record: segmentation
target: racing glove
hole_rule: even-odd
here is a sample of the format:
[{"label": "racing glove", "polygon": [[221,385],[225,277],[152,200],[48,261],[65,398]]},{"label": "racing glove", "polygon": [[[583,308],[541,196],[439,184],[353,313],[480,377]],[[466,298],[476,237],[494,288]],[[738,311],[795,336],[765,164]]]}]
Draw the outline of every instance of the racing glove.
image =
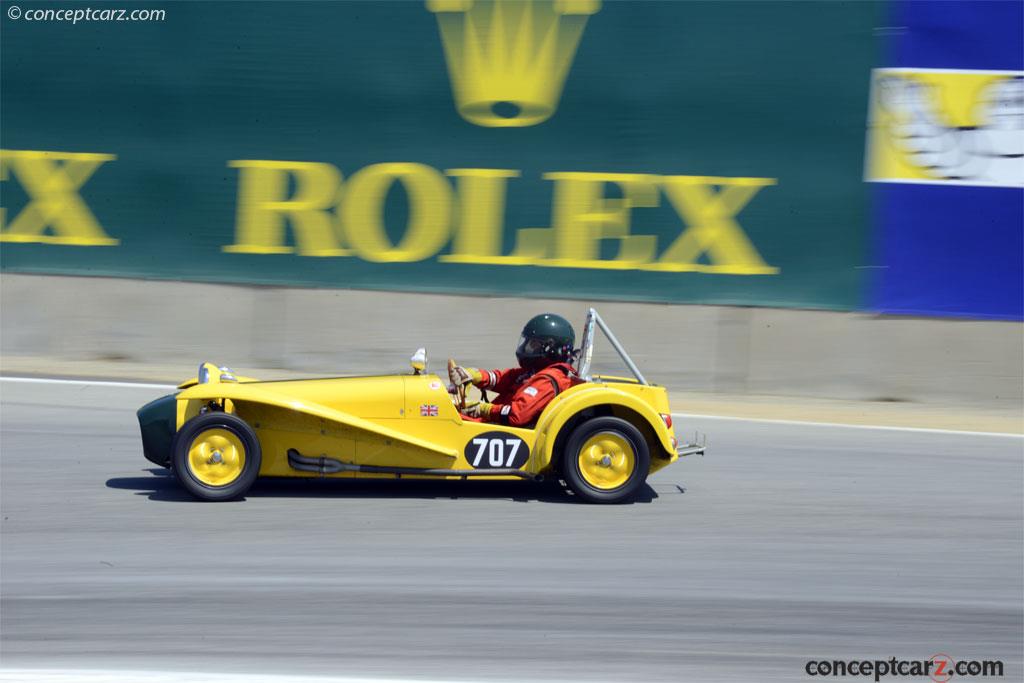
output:
[{"label": "racing glove", "polygon": [[480,401],[466,406],[465,410],[463,412],[464,415],[475,418],[488,419],[495,410],[494,404]]},{"label": "racing glove", "polygon": [[449,378],[453,387],[457,387],[468,383],[479,384],[483,379],[483,373],[479,370],[475,368],[467,368],[457,365],[449,364]]}]

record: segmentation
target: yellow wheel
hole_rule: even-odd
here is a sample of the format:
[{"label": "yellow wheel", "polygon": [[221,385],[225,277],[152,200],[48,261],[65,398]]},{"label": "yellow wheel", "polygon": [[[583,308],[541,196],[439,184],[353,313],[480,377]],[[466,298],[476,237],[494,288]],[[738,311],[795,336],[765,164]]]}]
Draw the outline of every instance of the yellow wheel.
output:
[{"label": "yellow wheel", "polygon": [[615,503],[633,500],[645,482],[650,468],[650,458],[648,446],[642,434],[630,423],[619,418],[609,417],[599,417],[587,421],[577,427],[568,440],[562,458],[562,471],[568,485],[577,496],[589,502],[602,503]]},{"label": "yellow wheel", "polygon": [[178,479],[187,490],[200,499],[214,501],[228,500],[240,497],[247,491],[258,476],[261,460],[261,454],[259,442],[254,432],[245,421],[235,415],[221,412],[211,412],[196,417],[185,424],[176,436],[172,457],[172,468]]},{"label": "yellow wheel", "polygon": [[204,484],[214,487],[228,485],[237,479],[242,473],[245,463],[245,448],[240,438],[232,432],[221,428],[212,428],[200,433],[191,443],[188,456],[188,466],[191,474]]},{"label": "yellow wheel", "polygon": [[632,443],[620,434],[612,431],[604,431],[593,435],[584,442],[578,454],[578,466],[583,479],[592,487],[603,490],[612,490],[625,484],[633,474],[636,468],[636,455]]}]

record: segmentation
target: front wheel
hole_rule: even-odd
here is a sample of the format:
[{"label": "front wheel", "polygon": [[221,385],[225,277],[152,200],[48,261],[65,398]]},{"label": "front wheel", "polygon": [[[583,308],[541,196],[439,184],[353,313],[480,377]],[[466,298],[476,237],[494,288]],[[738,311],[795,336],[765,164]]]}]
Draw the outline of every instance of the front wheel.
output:
[{"label": "front wheel", "polygon": [[572,491],[582,499],[594,503],[619,503],[633,500],[645,482],[650,466],[649,447],[639,430],[627,421],[612,417],[600,417],[584,422],[571,434],[562,457],[562,469],[564,478]]},{"label": "front wheel", "polygon": [[198,498],[208,501],[224,501],[238,498],[245,494],[257,478],[261,463],[261,451],[259,442],[253,430],[245,421],[232,414],[220,412],[211,412],[196,417],[186,423],[176,436],[172,456],[172,470],[184,488]]}]

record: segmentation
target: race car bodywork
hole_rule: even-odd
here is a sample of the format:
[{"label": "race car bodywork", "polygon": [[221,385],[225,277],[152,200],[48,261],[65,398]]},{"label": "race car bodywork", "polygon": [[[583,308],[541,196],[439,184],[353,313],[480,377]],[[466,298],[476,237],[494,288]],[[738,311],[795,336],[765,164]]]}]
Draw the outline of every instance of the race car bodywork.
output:
[{"label": "race car bodywork", "polygon": [[[548,475],[564,480],[579,497],[594,502],[617,502],[632,499],[649,475],[685,455],[703,453],[704,445],[676,443],[665,388],[647,383],[594,310],[589,311],[577,368],[584,381],[561,393],[547,405],[532,429],[463,420],[441,376],[422,373],[426,357],[413,359],[414,374],[259,382],[204,362],[196,377],[181,384],[178,392],[153,401],[137,411],[146,459],[172,469],[185,488],[203,500],[229,500],[243,495],[257,477],[442,478],[540,479]],[[597,322],[637,377],[627,378],[588,375]]]}]

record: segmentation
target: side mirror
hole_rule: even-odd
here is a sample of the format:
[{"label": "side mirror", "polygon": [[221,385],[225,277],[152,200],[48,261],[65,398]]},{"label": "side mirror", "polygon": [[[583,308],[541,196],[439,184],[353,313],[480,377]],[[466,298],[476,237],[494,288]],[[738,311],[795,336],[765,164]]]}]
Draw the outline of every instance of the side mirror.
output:
[{"label": "side mirror", "polygon": [[410,359],[410,364],[414,371],[414,375],[419,375],[426,371],[427,363],[427,356],[425,348],[419,348]]}]

